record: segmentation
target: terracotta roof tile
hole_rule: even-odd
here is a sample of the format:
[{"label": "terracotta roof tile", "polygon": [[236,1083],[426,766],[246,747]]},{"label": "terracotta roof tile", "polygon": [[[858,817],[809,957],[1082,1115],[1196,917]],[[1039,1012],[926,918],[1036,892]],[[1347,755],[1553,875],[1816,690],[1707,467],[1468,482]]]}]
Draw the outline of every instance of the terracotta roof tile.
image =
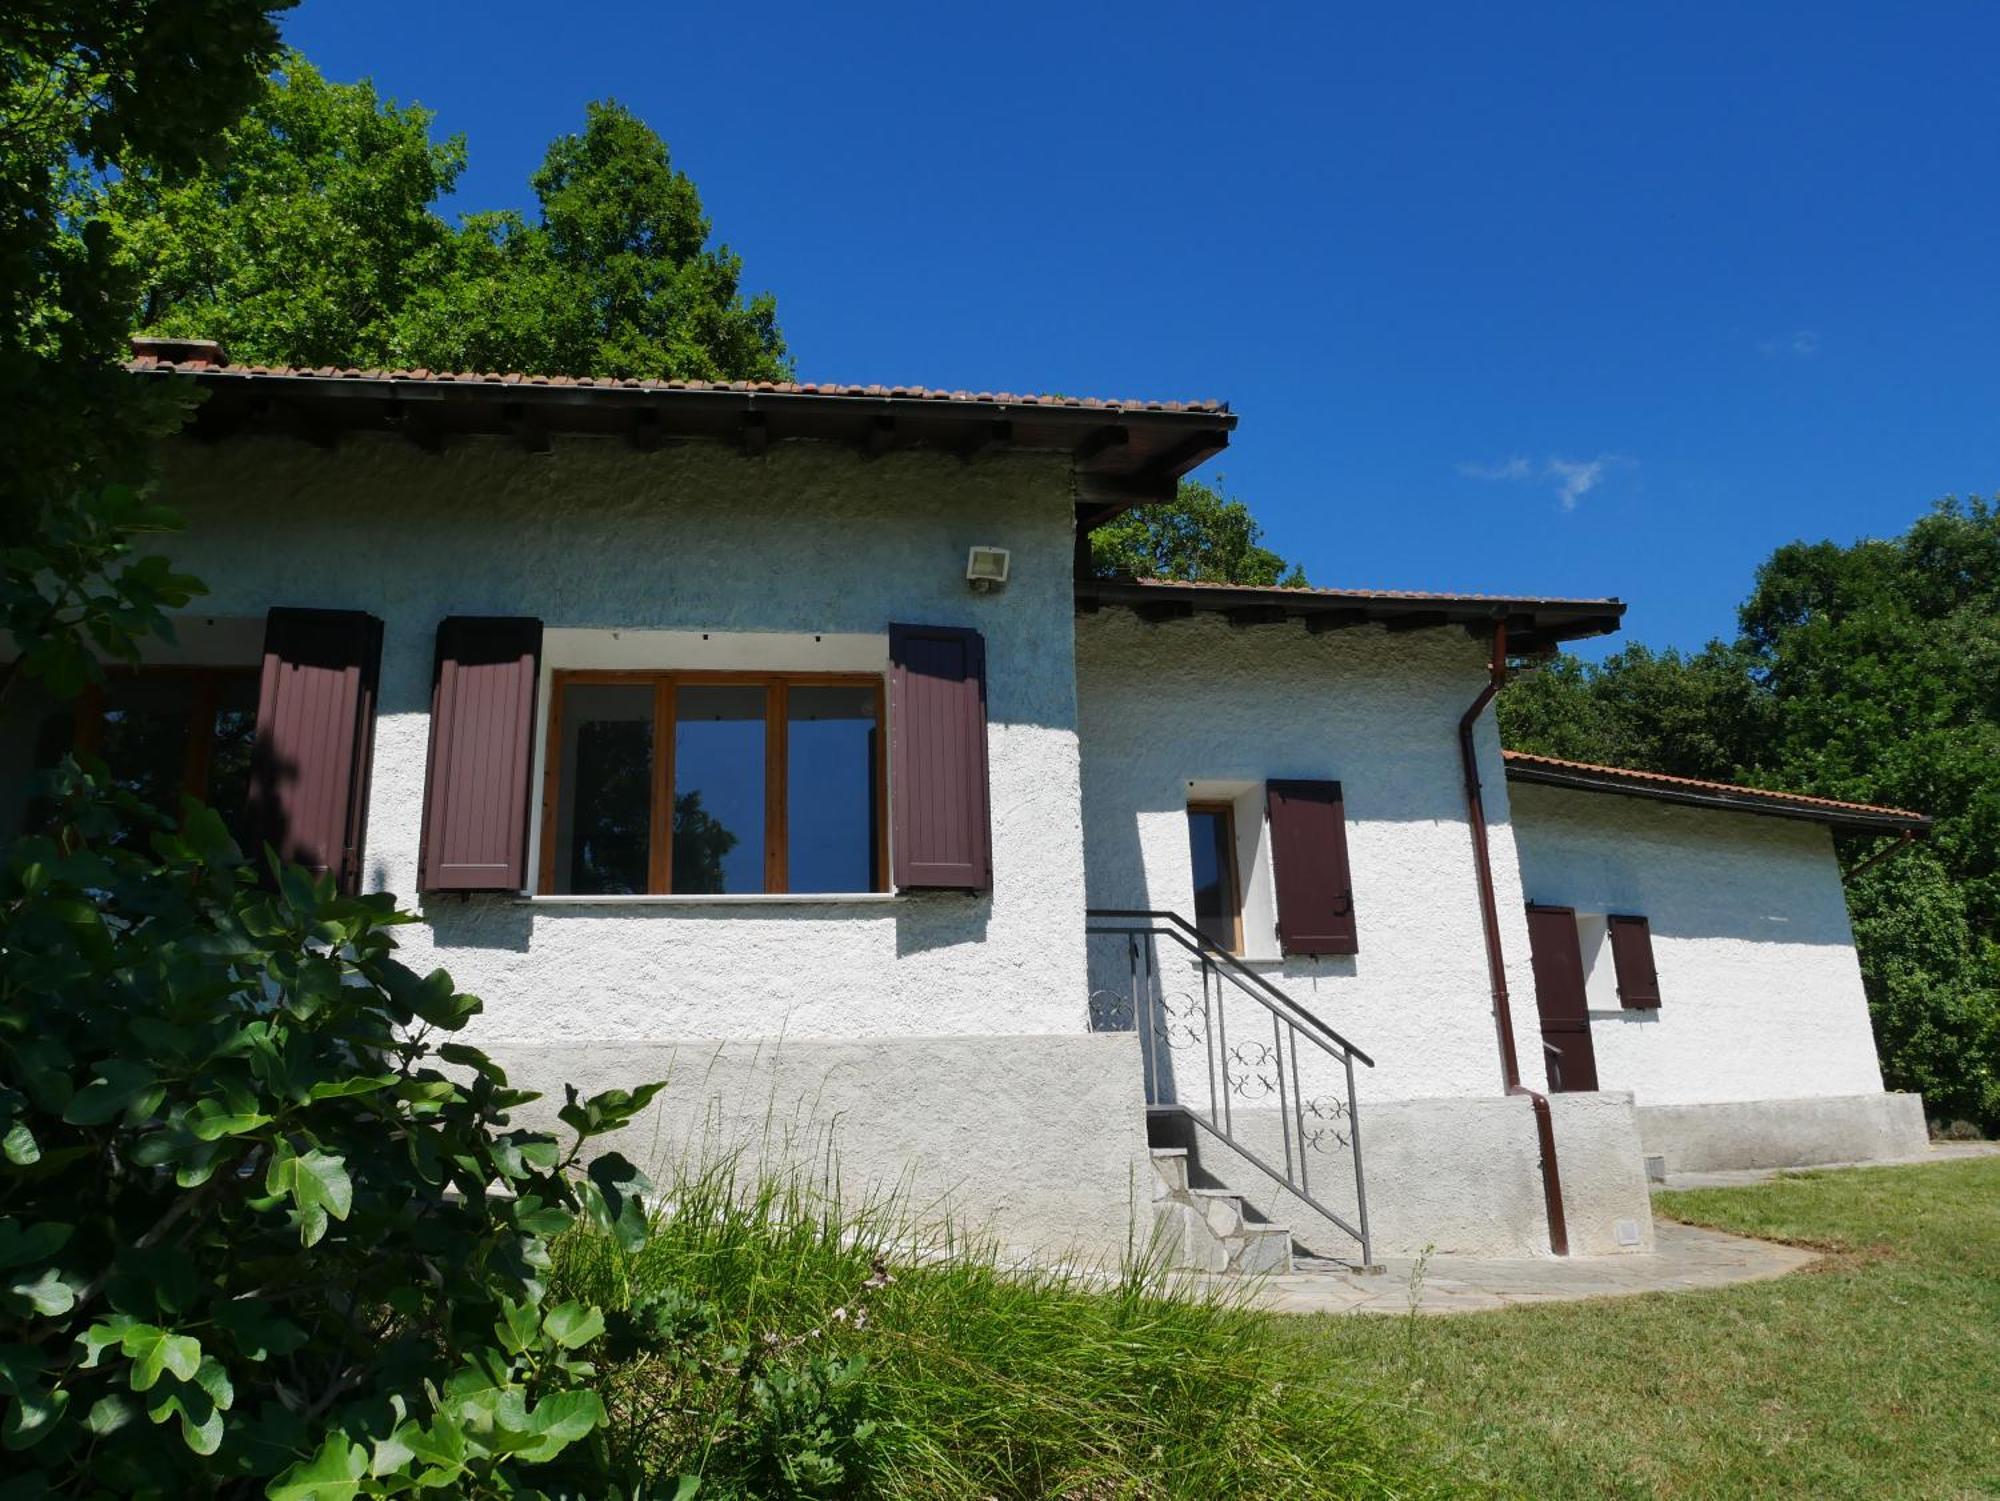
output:
[{"label": "terracotta roof tile", "polygon": [[1504,749],[1503,758],[1508,766],[1534,767],[1598,775],[1610,780],[1629,780],[1638,783],[1728,794],[1785,804],[1929,822],[1928,816],[1906,809],[1829,799],[1815,796],[1677,776],[1664,773],[1586,763]]},{"label": "terracotta roof tile", "polygon": [[307,379],[333,378],[393,382],[610,387],[645,390],[750,391],[767,394],[909,399],[991,405],[1039,405],[1172,413],[1227,413],[1228,403],[1210,400],[1171,401],[1096,397],[1084,398],[1023,393],[934,389],[922,386],[819,382],[719,381],[568,376],[515,372],[456,372],[419,369],[277,366],[163,360],[143,354],[125,362],[130,371]]},{"label": "terracotta roof tile", "polygon": [[1349,587],[1307,587],[1279,589],[1275,586],[1205,581],[1193,582],[1148,577],[1125,581],[1144,587],[1183,590],[1194,588],[1203,590],[1293,594],[1303,597],[1349,598],[1367,600],[1403,600],[1440,603],[1513,604],[1528,602],[1546,606],[1621,606],[1622,602],[1614,597],[1598,598],[1565,598]]}]

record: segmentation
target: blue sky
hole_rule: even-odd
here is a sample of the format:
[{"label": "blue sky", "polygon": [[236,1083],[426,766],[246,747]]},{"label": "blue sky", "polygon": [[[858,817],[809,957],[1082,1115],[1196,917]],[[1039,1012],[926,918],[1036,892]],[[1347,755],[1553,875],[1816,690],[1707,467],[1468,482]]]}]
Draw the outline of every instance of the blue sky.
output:
[{"label": "blue sky", "polygon": [[1226,398],[1242,416],[1233,449],[1212,464],[1316,583],[1623,596],[1629,639],[1690,646],[1727,632],[1758,562],[1779,542],[1899,532],[1936,497],[2000,489],[2000,115],[1993,88],[2000,6],[1389,6],[1140,4],[1019,7],[445,3],[309,0],[287,20],[288,37],[329,73],[429,106],[471,149],[454,209],[529,205],[528,174],[591,97],[617,96],[664,134],[756,289],[772,289],[802,377],[1089,394]]}]

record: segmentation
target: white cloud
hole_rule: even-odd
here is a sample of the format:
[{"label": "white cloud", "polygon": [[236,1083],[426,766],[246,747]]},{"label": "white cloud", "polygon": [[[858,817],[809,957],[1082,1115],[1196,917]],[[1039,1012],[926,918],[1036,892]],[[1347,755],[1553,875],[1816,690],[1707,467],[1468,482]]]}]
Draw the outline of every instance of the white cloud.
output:
[{"label": "white cloud", "polygon": [[1556,492],[1564,510],[1573,510],[1582,498],[1600,484],[1610,461],[1606,455],[1589,460],[1569,460],[1553,457],[1548,460],[1544,474],[1557,481]]},{"label": "white cloud", "polygon": [[1465,477],[1486,480],[1516,480],[1530,478],[1534,468],[1526,457],[1515,456],[1494,463],[1462,462],[1457,465],[1458,472]]},{"label": "white cloud", "polygon": [[1462,461],[1456,467],[1458,473],[1467,478],[1492,481],[1542,480],[1552,482],[1553,492],[1564,510],[1573,510],[1584,497],[1600,486],[1611,469],[1635,462],[1616,454],[1600,454],[1590,459],[1573,459],[1551,455],[1538,464],[1524,457],[1514,456],[1495,462]]}]

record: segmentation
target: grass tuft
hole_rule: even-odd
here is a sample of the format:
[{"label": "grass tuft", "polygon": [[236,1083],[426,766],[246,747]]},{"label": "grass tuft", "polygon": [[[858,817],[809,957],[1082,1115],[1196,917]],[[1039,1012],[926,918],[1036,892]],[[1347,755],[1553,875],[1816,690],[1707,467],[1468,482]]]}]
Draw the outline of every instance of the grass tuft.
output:
[{"label": "grass tuft", "polygon": [[1407,1418],[1390,1402],[1361,1395],[1271,1316],[1164,1276],[1157,1265],[1133,1263],[1116,1279],[1007,1269],[992,1245],[911,1220],[892,1198],[845,1210],[822,1184],[796,1172],[747,1176],[727,1163],[683,1179],[645,1247],[630,1256],[597,1235],[575,1232],[558,1244],[552,1291],[650,1321],[642,1346],[612,1374],[613,1448],[654,1475],[700,1474],[703,1495],[1055,1498],[1387,1497],[1438,1494],[1439,1485],[1406,1443]]}]

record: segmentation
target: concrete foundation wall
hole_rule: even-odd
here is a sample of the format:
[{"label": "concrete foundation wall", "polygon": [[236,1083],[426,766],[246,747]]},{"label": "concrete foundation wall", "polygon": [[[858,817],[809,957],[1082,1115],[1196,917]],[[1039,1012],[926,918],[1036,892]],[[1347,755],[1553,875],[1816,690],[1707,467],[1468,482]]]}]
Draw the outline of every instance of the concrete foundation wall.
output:
[{"label": "concrete foundation wall", "polygon": [[1663,1156],[1669,1173],[1788,1167],[1922,1157],[1928,1146],[1928,1133],[1921,1095],[1878,1092],[1856,1096],[1758,1100],[1711,1104],[1642,1106],[1637,1113],[1644,1154]]},{"label": "concrete foundation wall", "polygon": [[897,1211],[928,1231],[942,1224],[993,1238],[1011,1255],[1044,1263],[1068,1259],[1114,1267],[1135,1231],[1143,1247],[1151,1225],[1152,1174],[1146,1155],[1136,1042],[1128,1035],[943,1037],[845,1042],[787,1039],[758,1043],[549,1044],[492,1048],[514,1083],[548,1090],[549,1098],[517,1113],[517,1119],[551,1128],[565,1080],[586,1092],[664,1078],[671,1085],[640,1118],[607,1141],[665,1185],[682,1165],[700,1166],[739,1152],[745,1171],[800,1169],[817,1180],[831,1166],[850,1206],[893,1192]]},{"label": "concrete foundation wall", "polygon": [[[1361,1111],[1363,1158],[1373,1249],[1377,1255],[1412,1256],[1426,1250],[1478,1256],[1533,1257],[1551,1255],[1538,1140],[1530,1102],[1523,1097],[1376,1102]],[[1559,1096],[1552,1105],[1572,1255],[1640,1253],[1652,1249],[1651,1219],[1631,1102],[1626,1095]],[[1357,1245],[1342,1231],[1207,1131],[1170,1116],[1155,1116],[1154,1140],[1189,1147],[1194,1178],[1237,1191],[1263,1218],[1286,1226],[1309,1254],[1352,1259]],[[1332,1146],[1307,1157],[1312,1195],[1353,1223],[1357,1219],[1351,1158],[1345,1148]],[[1275,1111],[1238,1111],[1235,1134],[1266,1160],[1282,1164],[1284,1148]]]}]

